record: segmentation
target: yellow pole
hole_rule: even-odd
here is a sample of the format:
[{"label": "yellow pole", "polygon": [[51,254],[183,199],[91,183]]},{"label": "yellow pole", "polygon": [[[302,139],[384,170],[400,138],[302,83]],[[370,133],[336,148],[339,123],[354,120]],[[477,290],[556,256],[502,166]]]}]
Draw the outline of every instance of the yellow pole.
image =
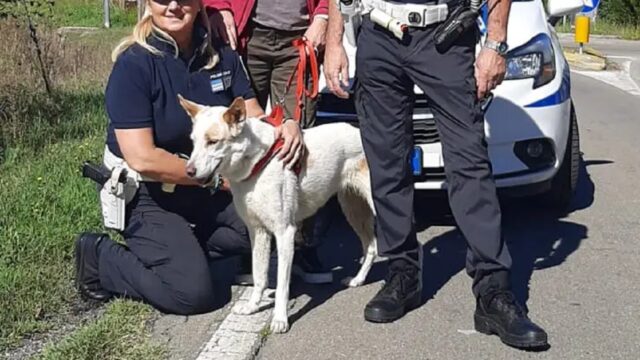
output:
[{"label": "yellow pole", "polygon": [[576,16],[575,21],[575,42],[580,44],[579,51],[581,55],[583,52],[583,47],[584,43],[589,43],[590,23],[590,18],[586,16]]}]

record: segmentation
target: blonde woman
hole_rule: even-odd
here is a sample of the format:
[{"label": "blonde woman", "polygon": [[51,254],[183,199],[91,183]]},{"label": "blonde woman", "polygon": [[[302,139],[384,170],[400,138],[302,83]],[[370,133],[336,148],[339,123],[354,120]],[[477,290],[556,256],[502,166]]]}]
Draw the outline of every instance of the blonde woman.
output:
[{"label": "blonde woman", "polygon": [[[190,154],[192,149],[190,139],[191,121],[178,102],[177,94],[202,104],[227,106],[238,96],[245,97],[249,116],[262,116],[263,112],[256,99],[246,72],[238,55],[229,47],[211,45],[208,23],[201,0],[147,0],[145,15],[135,27],[132,35],[125,39],[113,52],[114,65],[105,94],[109,124],[107,132],[105,159],[123,159],[128,167],[142,176],[138,191],[126,208],[125,246],[116,243],[104,235],[84,233],[76,241],[76,284],[82,296],[96,300],[107,300],[115,295],[142,300],[165,312],[180,314],[195,314],[212,310],[215,303],[207,256],[219,257],[250,253],[250,243],[247,231],[233,208],[230,193],[223,190],[214,191],[188,177],[185,169],[186,161],[176,154]],[[286,144],[280,155],[287,162],[303,147],[300,129],[294,121],[286,121],[276,132],[284,138]],[[173,188],[162,184],[178,184]]]}]

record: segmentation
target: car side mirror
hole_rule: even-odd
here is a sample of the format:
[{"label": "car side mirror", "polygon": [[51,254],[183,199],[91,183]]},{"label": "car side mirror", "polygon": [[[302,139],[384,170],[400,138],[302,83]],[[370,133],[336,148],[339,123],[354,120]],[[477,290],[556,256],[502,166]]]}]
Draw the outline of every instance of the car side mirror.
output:
[{"label": "car side mirror", "polygon": [[557,18],[568,15],[573,15],[578,13],[582,10],[585,5],[584,0],[547,0],[547,9],[550,19]]}]

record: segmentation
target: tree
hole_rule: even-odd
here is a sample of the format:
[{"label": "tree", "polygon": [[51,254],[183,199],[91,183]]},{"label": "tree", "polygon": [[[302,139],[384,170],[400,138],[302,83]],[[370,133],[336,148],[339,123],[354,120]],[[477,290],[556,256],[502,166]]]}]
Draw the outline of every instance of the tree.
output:
[{"label": "tree", "polygon": [[617,23],[627,25],[640,26],[640,0],[602,0],[598,13],[602,18]]},{"label": "tree", "polygon": [[53,0],[0,0],[0,18],[5,18],[9,17],[17,19],[18,21],[26,23],[28,27],[29,33],[36,50],[36,56],[45,88],[48,94],[52,94],[51,84],[48,73],[48,69],[43,59],[42,50],[37,30],[38,24],[52,16],[52,12]]}]

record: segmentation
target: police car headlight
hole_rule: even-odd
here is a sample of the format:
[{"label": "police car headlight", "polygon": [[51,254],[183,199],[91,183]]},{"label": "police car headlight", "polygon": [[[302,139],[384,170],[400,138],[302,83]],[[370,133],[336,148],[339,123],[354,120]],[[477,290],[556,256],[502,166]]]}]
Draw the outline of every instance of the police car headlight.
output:
[{"label": "police car headlight", "polygon": [[550,82],[554,79],[556,74],[555,57],[553,46],[550,38],[545,34],[538,34],[527,43],[510,51],[507,55],[507,67],[505,80],[510,80],[532,78],[534,79],[533,88],[537,88]]}]

